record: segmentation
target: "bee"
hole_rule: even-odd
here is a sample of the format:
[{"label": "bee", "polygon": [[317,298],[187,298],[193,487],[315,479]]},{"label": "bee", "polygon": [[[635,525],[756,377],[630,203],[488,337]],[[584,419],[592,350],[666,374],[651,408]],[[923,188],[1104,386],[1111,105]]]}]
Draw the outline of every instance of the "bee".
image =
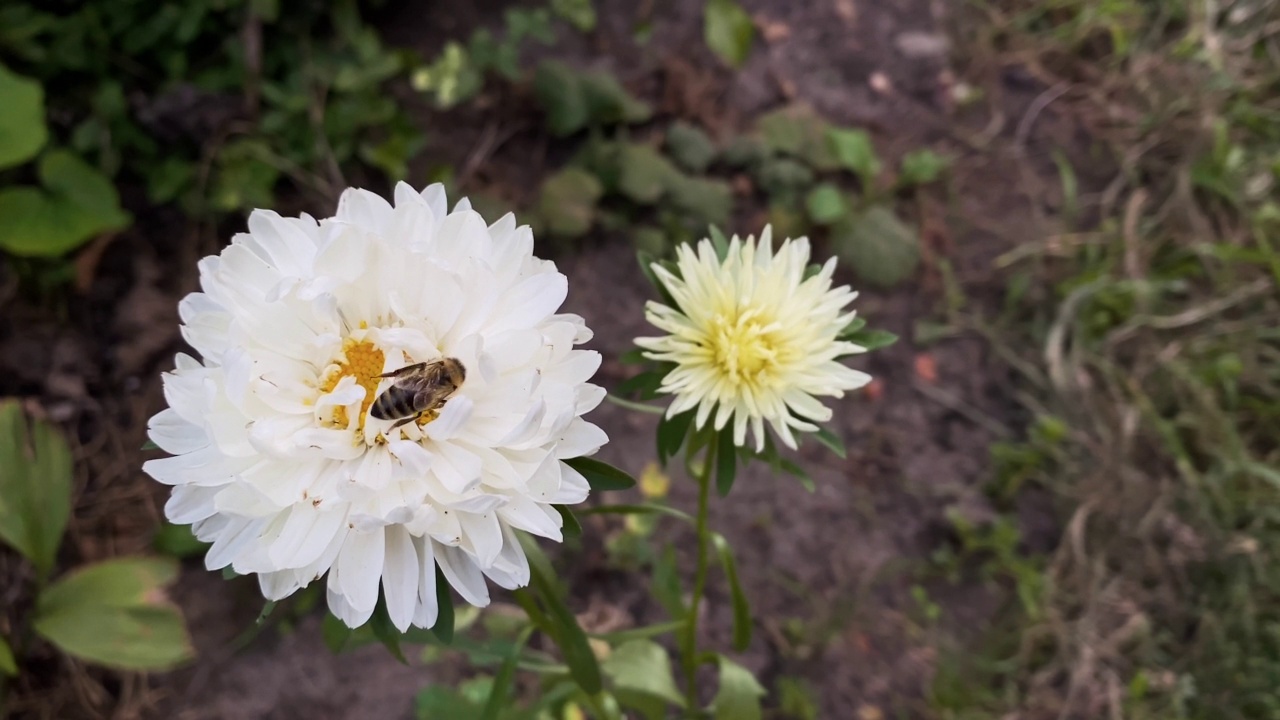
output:
[{"label": "bee", "polygon": [[466,369],[457,358],[447,357],[436,361],[415,364],[378,376],[396,379],[393,385],[378,396],[372,404],[370,412],[373,417],[382,420],[397,420],[391,430],[416,420],[426,414],[436,412],[465,381]]}]

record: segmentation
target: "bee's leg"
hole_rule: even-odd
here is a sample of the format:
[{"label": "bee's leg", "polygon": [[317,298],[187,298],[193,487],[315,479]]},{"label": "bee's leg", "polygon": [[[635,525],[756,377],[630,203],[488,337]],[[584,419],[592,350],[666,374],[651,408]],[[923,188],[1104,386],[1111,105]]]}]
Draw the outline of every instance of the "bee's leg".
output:
[{"label": "bee's leg", "polygon": [[411,416],[403,418],[399,420],[389,428],[388,432],[396,430],[402,426],[414,421],[420,416],[418,415],[411,415]]}]

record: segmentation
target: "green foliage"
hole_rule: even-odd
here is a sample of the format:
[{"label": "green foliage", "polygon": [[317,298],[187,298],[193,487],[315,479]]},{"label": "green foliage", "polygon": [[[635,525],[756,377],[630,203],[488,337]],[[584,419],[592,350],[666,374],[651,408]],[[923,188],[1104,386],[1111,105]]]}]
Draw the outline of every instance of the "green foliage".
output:
[{"label": "green foliage", "polygon": [[0,676],[16,676],[18,673],[18,668],[15,657],[11,648],[7,641],[2,637],[0,637]]},{"label": "green foliage", "polygon": [[595,28],[597,20],[596,12],[594,7],[593,0],[550,0],[550,8],[553,13],[569,22],[581,32],[590,32]]},{"label": "green foliage", "polygon": [[659,201],[672,185],[672,181],[679,173],[673,164],[652,147],[642,144],[627,144],[622,147],[618,188],[621,194],[638,204],[651,205]]},{"label": "green foliage", "polygon": [[121,229],[131,222],[130,216],[120,208],[118,195],[110,180],[70,152],[63,150],[50,150],[41,157],[37,169],[41,187],[16,186],[0,188],[0,248],[14,255],[33,257],[58,257],[74,249],[101,233]]},{"label": "green foliage", "polygon": [[153,545],[158,552],[180,559],[202,556],[208,549],[210,544],[198,540],[191,531],[191,527],[186,525],[175,525],[165,521],[157,531],[153,539]]},{"label": "green foliage", "polygon": [[719,686],[711,707],[713,711],[715,720],[759,720],[762,716],[760,699],[767,693],[749,670],[731,661],[723,656],[717,656],[719,667]]},{"label": "green foliage", "polygon": [[682,121],[677,121],[668,128],[666,136],[667,148],[673,159],[686,171],[697,174],[705,172],[716,155],[716,148],[710,137],[698,127]]},{"label": "green foliage", "polygon": [[100,664],[121,669],[152,670],[168,669],[189,660],[194,653],[179,611],[164,595],[163,587],[175,579],[179,570],[176,561],[162,559],[127,558],[106,561],[76,570],[47,589],[39,596],[33,623],[35,631],[69,654]]},{"label": "green foliage", "polygon": [[878,287],[891,287],[912,276],[919,263],[919,242],[917,234],[907,226],[888,208],[876,205],[837,223],[832,229],[832,245],[837,256],[865,282]]},{"label": "green foliage", "polygon": [[570,167],[561,170],[547,177],[543,182],[537,206],[537,215],[544,221],[546,229],[554,236],[567,237],[578,237],[587,233],[595,220],[597,204],[603,193],[603,187],[595,176],[581,169]]},{"label": "green foliage", "polygon": [[735,0],[707,0],[704,17],[704,38],[707,46],[726,64],[737,69],[743,64],[750,53],[755,35],[755,28],[750,16],[746,12]]},{"label": "green foliage", "polygon": [[10,400],[0,402],[0,465],[4,470],[0,475],[0,537],[33,564],[41,577],[48,577],[54,569],[59,545],[70,514],[71,504],[72,458],[66,443],[51,426],[37,420],[29,425],[18,403]]},{"label": "green foliage", "polygon": [[871,187],[881,170],[882,166],[868,133],[859,129],[845,129],[833,128],[826,133],[831,155],[840,166],[855,173],[862,181],[865,187]]},{"label": "green foliage", "polygon": [[588,457],[579,457],[563,461],[569,466],[584,476],[593,489],[597,491],[608,490],[624,490],[635,486],[635,479],[623,471],[604,462]]},{"label": "green foliage", "polygon": [[770,196],[785,201],[798,197],[814,183],[814,173],[808,166],[794,159],[783,157],[773,157],[761,162],[756,172],[756,177],[762,189]]},{"label": "green foliage", "polygon": [[901,160],[898,183],[907,186],[928,184],[936,181],[949,166],[950,161],[928,149],[921,149],[906,153]]},{"label": "green foliage", "polygon": [[838,186],[828,182],[824,182],[812,188],[806,197],[805,205],[811,220],[819,225],[831,225],[846,217],[850,211],[845,195]]},{"label": "green foliage", "polygon": [[586,128],[643,122],[652,116],[652,108],[630,95],[611,75],[597,72],[580,72],[559,61],[548,60],[541,63],[534,77],[534,91],[546,115],[548,129],[556,136],[567,136]]},{"label": "green foliage", "polygon": [[619,696],[631,693],[652,696],[677,707],[684,707],[684,699],[676,685],[667,651],[661,646],[651,640],[632,640],[614,648],[601,666],[602,671],[607,675]]},{"label": "green foliage", "polygon": [[0,169],[21,164],[33,158],[47,142],[43,88],[37,82],[14,73],[0,63],[0,97],[5,99],[0,106]]},{"label": "green foliage", "polygon": [[803,162],[816,170],[825,171],[839,169],[827,136],[831,130],[830,125],[808,105],[792,104],[759,116],[755,123],[755,131],[769,152],[786,155]]}]

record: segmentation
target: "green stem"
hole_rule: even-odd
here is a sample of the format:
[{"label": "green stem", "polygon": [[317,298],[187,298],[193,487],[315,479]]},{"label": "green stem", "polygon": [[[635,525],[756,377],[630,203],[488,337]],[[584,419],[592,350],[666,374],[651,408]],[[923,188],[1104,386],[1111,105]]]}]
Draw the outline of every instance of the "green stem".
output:
[{"label": "green stem", "polygon": [[708,571],[708,548],[710,541],[708,525],[709,492],[716,461],[717,442],[714,436],[708,444],[703,464],[696,476],[699,487],[698,505],[695,521],[697,540],[696,572],[693,593],[690,601],[682,647],[682,657],[686,678],[686,717],[697,718],[701,713],[698,695],[697,678],[699,659],[697,644],[697,629],[699,610],[706,583]]}]

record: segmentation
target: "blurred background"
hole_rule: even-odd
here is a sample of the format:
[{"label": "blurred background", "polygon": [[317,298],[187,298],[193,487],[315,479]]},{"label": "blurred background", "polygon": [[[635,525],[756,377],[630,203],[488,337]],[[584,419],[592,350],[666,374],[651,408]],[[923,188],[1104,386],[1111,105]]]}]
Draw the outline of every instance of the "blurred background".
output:
[{"label": "blurred background", "polygon": [[[34,639],[2,691],[14,718],[464,718],[488,694],[494,656],[516,610],[506,598],[458,620],[483,640],[459,649],[414,650],[406,667],[377,645],[328,652],[317,592],[302,592],[255,624],[263,603],[254,580],[205,572],[191,534],[162,522],[166,490],[141,474],[146,420],[163,406],[159,378],[181,348],[176,302],[196,287],[196,260],[222,249],[253,207],[328,217],[342,188],[444,183],[492,222],[509,210],[535,229],[539,249],[571,277],[568,310],[585,316],[606,359],[596,381],[613,388],[632,372],[616,360],[646,328],[641,307],[651,292],[634,260],[704,236],[709,224],[746,235],[772,223],[775,237],[808,235],[860,292],[859,313],[904,339],[860,366],[877,381],[837,405],[835,425],[850,451],[842,459],[814,446],[793,457],[809,480],[749,473],[713,512],[713,524],[733,542],[756,620],[756,640],[740,659],[767,687],[766,717],[784,719],[1280,718],[1280,462],[1280,205],[1280,4],[1272,0],[969,0],[587,0],[363,2],[243,0],[6,2],[0,5],[0,396],[23,411],[0,422],[0,467],[13,483],[27,461],[24,416],[39,425],[46,461],[31,477],[65,474],[72,500],[65,532],[42,568],[0,547],[0,637],[20,636],[42,578],[114,556],[148,554],[184,560],[170,593],[190,631],[195,657],[172,672],[146,675],[97,667]],[[678,527],[595,516],[560,553],[573,608],[589,631],[606,632],[663,619],[649,576],[689,564],[691,534]],[[653,420],[606,403],[594,418],[614,439],[601,456],[642,477],[639,493],[689,507],[692,483],[654,466]],[[727,646],[731,598],[717,581],[710,590],[705,627],[710,641]]]}]

